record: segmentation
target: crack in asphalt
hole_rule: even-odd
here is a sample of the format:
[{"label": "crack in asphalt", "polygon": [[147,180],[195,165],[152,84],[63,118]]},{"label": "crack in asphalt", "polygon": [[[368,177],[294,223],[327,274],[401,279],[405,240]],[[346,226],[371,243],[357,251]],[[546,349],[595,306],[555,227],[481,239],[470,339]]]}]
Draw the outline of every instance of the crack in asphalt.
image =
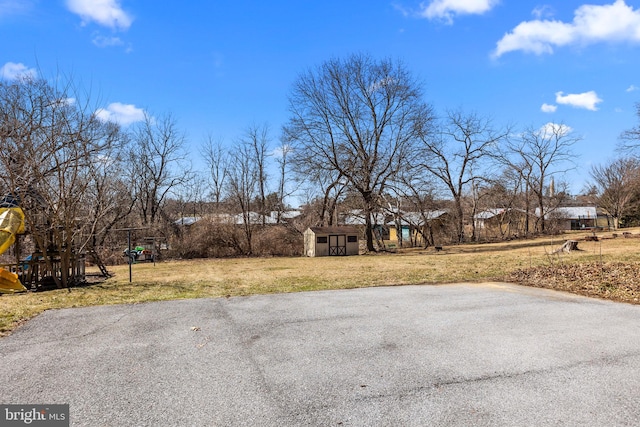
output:
[{"label": "crack in asphalt", "polygon": [[484,375],[476,377],[453,379],[445,381],[436,382],[427,386],[416,387],[395,393],[382,393],[375,395],[363,396],[356,400],[381,399],[391,397],[398,397],[403,398],[419,394],[428,391],[436,390],[447,387],[468,384],[488,382],[498,380],[508,380],[528,376],[533,376],[565,371],[584,366],[600,366],[607,363],[611,364],[620,362],[626,359],[636,358],[640,358],[640,352],[630,352],[617,357],[605,356],[593,359],[580,361],[570,364],[554,367],[539,369],[534,369],[520,372],[506,373],[497,373],[493,375]]},{"label": "crack in asphalt", "polygon": [[221,316],[227,323],[237,341],[237,345],[242,348],[241,354],[251,366],[252,370],[256,373],[258,388],[265,392],[267,398],[273,403],[272,407],[277,410],[277,417],[284,417],[287,413],[282,401],[276,397],[277,395],[270,385],[260,364],[253,355],[251,343],[253,339],[246,340],[242,338],[244,335],[242,328],[231,315],[226,305],[217,299],[214,306],[217,307]]}]

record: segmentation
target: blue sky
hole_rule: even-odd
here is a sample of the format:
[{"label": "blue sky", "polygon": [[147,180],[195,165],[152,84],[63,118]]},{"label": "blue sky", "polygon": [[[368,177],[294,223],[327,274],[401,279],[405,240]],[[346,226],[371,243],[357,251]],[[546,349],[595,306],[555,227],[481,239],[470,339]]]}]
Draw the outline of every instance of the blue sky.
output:
[{"label": "blue sky", "polygon": [[101,115],[126,125],[140,119],[144,110],[152,115],[172,113],[187,134],[194,153],[207,134],[231,143],[251,124],[269,124],[275,146],[281,126],[288,120],[287,95],[298,74],[328,59],[359,52],[402,60],[408,69],[424,83],[425,99],[439,112],[460,108],[491,117],[496,125],[511,123],[521,127],[541,127],[548,123],[563,123],[583,138],[576,147],[578,169],[569,175],[574,193],[581,189],[590,165],[614,157],[619,134],[637,123],[634,105],[640,98],[640,1],[623,0],[480,0],[290,1],[211,1],[166,2],[146,0],[0,0],[0,78],[11,79],[18,73],[38,71],[50,79],[60,72],[74,77],[105,105]]}]

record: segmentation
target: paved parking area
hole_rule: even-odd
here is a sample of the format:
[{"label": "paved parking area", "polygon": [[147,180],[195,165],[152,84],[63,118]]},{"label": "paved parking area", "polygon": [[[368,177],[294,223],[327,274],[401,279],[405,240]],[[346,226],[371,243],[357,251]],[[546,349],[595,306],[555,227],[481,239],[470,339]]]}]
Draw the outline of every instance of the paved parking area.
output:
[{"label": "paved parking area", "polygon": [[0,339],[0,403],[70,403],[72,426],[485,426],[561,425],[566,426],[619,426],[640,424],[640,306],[601,301],[547,290],[492,283],[375,288],[217,299],[206,299],[48,311],[27,323],[10,336]]}]

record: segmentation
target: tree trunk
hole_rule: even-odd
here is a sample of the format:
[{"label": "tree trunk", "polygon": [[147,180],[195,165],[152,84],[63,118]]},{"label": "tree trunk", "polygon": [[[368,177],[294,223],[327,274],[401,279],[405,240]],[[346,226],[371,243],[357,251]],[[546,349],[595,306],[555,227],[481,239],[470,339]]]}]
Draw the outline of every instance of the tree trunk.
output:
[{"label": "tree trunk", "polygon": [[367,246],[367,250],[371,252],[375,252],[376,250],[373,241],[373,232],[372,227],[371,214],[370,209],[367,209],[367,211],[365,215],[365,221],[366,227],[365,234]]},{"label": "tree trunk", "polygon": [[462,203],[460,197],[456,197],[455,201],[456,207],[457,219],[456,217],[457,238],[459,243],[464,243],[465,238],[464,227],[463,214]]},{"label": "tree trunk", "polygon": [[568,253],[575,250],[579,250],[578,247],[578,241],[574,240],[567,240],[560,248],[556,249],[553,253],[564,252]]}]

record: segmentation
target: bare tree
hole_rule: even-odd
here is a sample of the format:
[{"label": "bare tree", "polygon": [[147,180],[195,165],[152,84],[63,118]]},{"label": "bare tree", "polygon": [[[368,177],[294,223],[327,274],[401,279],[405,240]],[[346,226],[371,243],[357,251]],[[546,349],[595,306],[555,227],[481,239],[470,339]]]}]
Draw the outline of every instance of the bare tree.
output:
[{"label": "bare tree", "polygon": [[253,147],[249,144],[244,144],[240,143],[230,155],[231,161],[229,165],[229,170],[227,183],[228,189],[227,191],[232,202],[240,212],[242,219],[242,227],[244,238],[244,245],[238,245],[238,249],[241,249],[244,254],[249,255],[253,254],[253,234],[256,224],[256,219],[252,214],[252,208],[251,204],[255,197],[258,190],[259,175],[259,171],[255,163]]},{"label": "bare tree", "polygon": [[525,178],[527,171],[519,168],[517,169],[507,167],[502,170],[502,174],[493,179],[489,186],[484,189],[486,203],[490,204],[490,207],[503,209],[503,213],[498,217],[499,227],[499,231],[502,238],[509,238],[514,235],[528,236],[529,229],[530,203],[530,197],[526,190]]},{"label": "bare tree", "polygon": [[[620,149],[624,151],[636,151],[640,146],[640,124],[638,124],[632,128],[625,131],[620,135],[621,144],[619,146]],[[640,103],[636,103],[635,107],[636,109],[636,115],[640,121]]]},{"label": "bare tree", "polygon": [[432,119],[431,109],[423,102],[420,86],[401,63],[390,60],[377,61],[366,55],[353,55],[345,59],[334,59],[327,61],[315,69],[301,74],[295,82],[289,98],[291,117],[284,129],[285,135],[295,148],[293,161],[298,164],[305,164],[307,169],[329,169],[346,181],[362,198],[365,213],[367,249],[371,251],[375,250],[372,229],[372,215],[377,207],[378,196],[384,189],[389,179],[395,175],[409,154],[416,139]]},{"label": "bare tree", "polygon": [[612,217],[614,229],[618,229],[620,218],[624,216],[633,207],[632,202],[638,196],[640,189],[640,160],[632,157],[615,159],[603,165],[592,165],[590,172],[595,190],[596,200],[599,207]]},{"label": "bare tree", "polygon": [[62,77],[57,79],[59,86],[52,86],[45,79],[24,77],[14,81],[0,81],[0,187],[17,198],[24,211],[27,226],[53,280],[59,288],[71,285],[74,257],[92,242],[97,230],[97,224],[112,212],[111,207],[101,205],[108,196],[94,192],[101,166],[123,140],[118,125],[103,122],[94,113],[97,107],[90,102],[90,95],[74,84],[73,80]]},{"label": "bare tree", "polygon": [[574,154],[572,150],[573,145],[579,141],[580,137],[574,136],[571,129],[567,126],[562,124],[549,123],[539,129],[529,128],[516,137],[510,139],[506,147],[504,161],[518,170],[526,182],[527,192],[531,191],[537,203],[539,231],[545,233],[545,215],[547,211],[546,201],[553,195],[549,190],[551,179],[555,176],[563,173],[573,167]]},{"label": "bare tree", "polygon": [[266,171],[267,167],[266,164],[270,141],[269,136],[269,128],[267,124],[260,126],[254,124],[247,128],[244,135],[239,143],[250,149],[256,172],[258,197],[258,211],[261,215],[264,223],[264,218],[267,213],[265,208],[267,189],[266,190],[267,175]]},{"label": "bare tree", "polygon": [[523,226],[524,236],[527,237],[531,231],[532,201],[532,194],[531,187],[533,172],[533,164],[530,163],[530,159],[526,156],[514,155],[514,153],[519,153],[520,145],[514,145],[509,140],[505,151],[501,152],[497,158],[505,165],[502,175],[506,182],[511,182],[513,194],[515,201],[519,202],[519,206],[524,210],[524,222]]},{"label": "bare tree", "polygon": [[294,169],[298,179],[305,186],[308,196],[307,204],[312,205],[317,208],[316,217],[316,221],[311,225],[318,226],[333,226],[337,221],[337,206],[339,201],[346,191],[348,184],[342,175],[337,171],[330,169],[315,169],[299,168],[300,165],[296,164],[298,168]]},{"label": "bare tree", "polygon": [[211,194],[215,205],[216,211],[220,211],[220,203],[224,197],[224,193],[229,165],[228,153],[221,141],[215,141],[210,134],[201,147],[201,153],[207,165],[209,173],[208,179],[211,190]]},{"label": "bare tree", "polygon": [[88,217],[89,231],[91,238],[89,249],[93,251],[103,245],[110,231],[121,221],[130,215],[136,201],[130,179],[126,174],[125,164],[122,158],[121,147],[117,147],[113,150],[105,151],[104,155],[94,161],[88,175],[90,179],[86,203],[90,210]]},{"label": "bare tree", "polygon": [[184,217],[198,217],[202,214],[201,209],[205,193],[206,183],[205,185],[206,178],[203,177],[201,173],[189,173],[188,180],[173,188],[171,195],[177,209],[173,212],[174,216],[178,216],[184,219]]},{"label": "bare tree", "polygon": [[279,175],[277,196],[278,195],[277,217],[276,219],[279,224],[282,218],[281,217],[286,208],[286,198],[292,194],[295,189],[293,191],[288,187],[291,182],[290,173],[291,166],[290,165],[290,157],[293,151],[292,147],[288,144],[285,140],[281,139],[281,143],[274,154],[278,167]]},{"label": "bare tree", "polygon": [[481,162],[488,159],[497,149],[499,144],[508,133],[506,129],[497,130],[492,127],[490,120],[481,117],[476,114],[466,114],[460,111],[449,111],[442,125],[437,133],[422,136],[423,145],[422,149],[423,155],[421,165],[438,179],[446,188],[453,199],[455,211],[457,240],[462,243],[465,239],[464,224],[463,195],[468,185],[484,176],[479,172],[483,170]]},{"label": "bare tree", "polygon": [[[407,243],[401,231],[403,226],[408,226],[413,232],[409,233],[409,244],[413,246],[420,240],[427,247],[434,244],[434,236],[431,224],[430,211],[435,210],[433,177],[419,164],[420,153],[416,151],[415,159],[407,160],[407,164],[389,183],[385,192],[381,197],[384,202],[384,214],[393,218],[397,232],[398,245],[401,246]],[[418,239],[418,235],[422,236],[422,239]]]},{"label": "bare tree", "polygon": [[[476,177],[470,183],[470,190],[467,195],[466,200],[468,207],[471,226],[471,239],[476,242],[479,238],[477,228],[476,215],[480,212],[483,199],[486,199],[487,194],[483,185],[485,183],[491,182],[490,180]],[[474,175],[472,171],[470,175]]]},{"label": "bare tree", "polygon": [[163,203],[172,190],[191,179],[189,166],[186,162],[185,137],[183,133],[179,131],[176,120],[169,114],[157,118],[145,113],[145,119],[134,129],[129,166],[134,177],[132,184],[136,191],[137,204],[143,226],[154,225],[161,215]]}]

